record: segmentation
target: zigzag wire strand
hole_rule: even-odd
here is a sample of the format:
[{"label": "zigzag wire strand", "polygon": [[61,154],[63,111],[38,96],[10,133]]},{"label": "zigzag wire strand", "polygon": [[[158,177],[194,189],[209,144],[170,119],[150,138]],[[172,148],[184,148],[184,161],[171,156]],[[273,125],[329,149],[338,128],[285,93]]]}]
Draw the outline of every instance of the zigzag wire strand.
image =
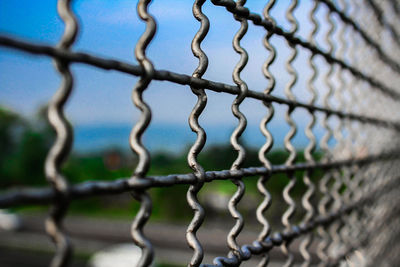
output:
[{"label": "zigzag wire strand", "polygon": [[219,6],[223,6],[230,12],[241,16],[253,22],[253,24],[275,32],[275,34],[283,37],[289,42],[296,45],[299,45],[308,50],[316,54],[321,55],[325,59],[327,64],[339,65],[349,71],[355,76],[369,83],[372,87],[377,89],[388,96],[392,99],[400,100],[400,96],[396,89],[388,87],[380,81],[371,76],[367,75],[354,67],[349,65],[345,62],[335,57],[331,54],[315,46],[293,34],[289,31],[284,31],[281,27],[277,25],[273,25],[273,23],[267,20],[262,20],[261,16],[257,14],[252,12],[246,8],[238,8],[233,0],[211,0],[212,3]]},{"label": "zigzag wire strand", "polygon": [[[285,227],[287,231],[291,226],[290,220],[294,214],[296,206],[295,202],[290,195],[290,191],[294,188],[296,182],[294,172],[288,172],[287,175],[289,179],[289,183],[285,187],[283,191],[283,198],[286,203],[289,206],[282,216],[282,223]],[[291,114],[295,108],[289,107],[286,113],[285,120],[290,125],[290,129],[284,139],[284,145],[286,150],[290,153],[285,165],[288,166],[292,165],[296,159],[297,155],[296,150],[291,143],[291,139],[296,135],[297,129],[295,121],[291,118]],[[285,94],[288,99],[295,100],[295,97],[291,90],[297,81],[297,73],[292,64],[297,55],[297,51],[296,46],[289,44],[292,52],[286,63],[286,68],[291,77],[291,79],[285,87]],[[290,5],[286,13],[286,17],[291,25],[291,33],[295,33],[298,28],[298,24],[293,14],[293,13],[297,6],[298,2],[297,0],[293,0]],[[284,266],[288,267],[293,265],[293,255],[289,250],[290,242],[284,242],[281,247],[282,252],[286,255],[287,259]]]},{"label": "zigzag wire strand", "polygon": [[[392,56],[387,54],[384,50],[382,45],[379,44],[379,42],[375,41],[380,39],[371,38],[371,37],[365,29],[359,23],[353,20],[353,18],[346,15],[346,10],[342,10],[338,7],[334,1],[328,0],[317,0],[328,8],[330,12],[338,16],[341,21],[341,25],[349,25],[355,30],[355,34],[359,35],[366,43],[370,49],[370,51],[377,55],[373,58],[375,58],[386,65],[394,71],[400,74],[400,65],[398,61],[394,60]],[[381,13],[374,8],[374,10],[378,12],[376,15],[379,16]],[[340,60],[345,60],[342,58],[336,57]],[[386,29],[382,29],[383,31]]]},{"label": "zigzag wire strand", "polygon": [[[8,37],[0,34],[0,46],[10,49],[22,51],[31,54],[39,56],[49,56],[79,64],[83,64],[106,70],[112,70],[136,76],[140,76],[143,74],[140,66],[131,64],[116,60],[112,60],[105,58],[94,56],[88,53],[74,52],[56,48],[51,46],[34,44]],[[351,113],[347,113],[332,109],[328,109],[318,106],[313,106],[300,102],[294,102],[287,99],[271,95],[266,96],[261,92],[257,92],[253,90],[248,90],[247,97],[254,99],[270,101],[276,103],[286,105],[292,105],[301,108],[314,110],[318,112],[327,113],[342,118],[347,118],[352,120],[375,125],[397,131],[400,131],[400,124],[395,121],[377,118]],[[224,92],[235,95],[240,91],[236,86],[204,79],[196,79],[191,76],[165,70],[155,70],[154,79],[160,81],[167,81],[184,85],[191,85],[196,87],[200,87],[217,92]],[[393,107],[396,103],[392,102],[389,106]]]},{"label": "zigzag wire strand", "polygon": [[[352,194],[355,189],[354,185],[354,181],[352,179],[357,172],[357,165],[354,165],[343,168],[343,176],[344,182],[346,189],[343,194],[343,201],[345,204],[350,203],[352,198]],[[350,81],[348,83],[343,79],[344,71],[345,70],[341,69],[341,83],[346,87],[349,94],[350,98],[347,102],[344,108],[347,111],[352,111],[352,109],[356,109],[358,102],[358,98],[356,97],[355,90],[358,80],[353,77],[350,77]],[[353,244],[352,232],[353,232],[352,226],[354,222],[354,212],[353,212],[345,216],[345,222],[340,233],[345,244],[346,245],[351,247]],[[345,126],[348,130],[348,137],[345,141],[344,145],[348,152],[351,157],[355,157],[355,153],[354,144],[357,138],[357,134],[355,130],[351,121],[346,119],[344,122]],[[354,49],[356,49],[355,44],[354,39],[349,41],[348,56],[350,60],[354,60]],[[346,45],[345,32],[341,30],[341,35],[339,36],[341,44]],[[345,12],[349,9],[349,5],[346,0],[341,0],[340,2]]]},{"label": "zigzag wire strand", "polygon": [[[332,190],[332,194],[334,201],[331,211],[339,210],[344,200],[340,191],[346,181],[349,186],[348,182],[350,173],[349,171],[349,167],[344,167],[333,172],[335,181]],[[339,235],[344,224],[344,220],[340,219],[330,226],[330,233],[332,240],[329,251],[337,251],[339,247],[342,248],[345,237]],[[343,153],[347,150],[343,132],[345,125],[344,120],[340,120],[334,131],[334,136],[338,143],[334,149],[335,151],[335,156],[339,158],[343,158]],[[346,108],[346,103],[343,97],[346,85],[342,68],[338,68],[336,73],[339,83],[337,88],[335,91],[335,97],[339,105],[338,109],[345,110]],[[340,44],[337,55],[339,58],[343,58],[347,49],[347,43],[345,39],[346,25],[341,25],[338,37]],[[347,12],[347,6],[345,2],[341,1],[343,6],[343,11]]]},{"label": "zigzag wire strand", "polygon": [[[240,55],[240,59],[233,71],[233,81],[240,87],[240,93],[235,99],[232,105],[232,114],[238,119],[239,123],[233,132],[230,139],[232,147],[238,152],[238,156],[231,166],[231,170],[236,170],[240,169],[245,159],[246,152],[243,146],[238,141],[239,138],[245,130],[247,124],[247,120],[243,113],[240,112],[239,106],[245,98],[248,90],[246,83],[241,79],[240,74],[243,69],[246,65],[248,61],[248,55],[245,49],[239,43],[246,33],[248,28],[248,23],[246,19],[234,16],[236,20],[241,23],[241,27],[235,35],[233,39],[233,49]],[[230,252],[236,255],[240,260],[242,257],[242,252],[240,247],[237,243],[236,239],[245,224],[242,216],[236,207],[244,194],[245,190],[244,182],[240,179],[232,179],[232,182],[237,186],[237,190],[231,198],[228,205],[229,212],[236,222],[235,224],[228,234],[227,241]],[[242,6],[245,4],[246,0],[239,0],[236,6]]]},{"label": "zigzag wire strand", "polygon": [[[306,233],[314,230],[317,225],[329,225],[342,215],[350,212],[355,209],[362,209],[373,204],[374,199],[393,190],[393,186],[400,183],[393,183],[396,182],[392,180],[370,187],[367,192],[366,190],[360,199],[349,206],[343,206],[339,213],[330,214],[326,216],[317,216],[307,225],[294,225],[289,233],[275,233],[265,241],[268,246],[261,245],[260,242],[256,241],[251,245],[242,245],[242,251],[248,251],[253,255],[258,255],[270,250],[274,247],[279,245],[286,240],[296,238],[303,233]],[[214,265],[200,265],[205,267],[208,266],[239,266],[241,262],[235,255],[230,254],[229,258],[219,257],[214,260]],[[384,168],[384,172],[380,171],[379,180],[386,175],[388,168]],[[375,172],[368,176],[377,178],[377,170],[375,167]],[[333,261],[329,261],[328,266],[338,266],[329,264]],[[353,250],[359,247],[357,246],[349,249]],[[248,260],[250,257],[245,257],[244,260]],[[389,167],[386,163],[383,167]],[[365,225],[365,221],[360,223]],[[393,166],[396,164],[392,164],[389,166]]]},{"label": "zigzag wire strand", "polygon": [[[330,208],[330,212],[332,212],[339,209],[342,205],[341,195],[340,195],[339,191],[343,184],[341,180],[341,175],[339,170],[333,170],[332,175],[334,179],[334,183],[331,189],[331,193],[330,193],[333,198],[333,202]],[[329,253],[331,254],[337,252],[335,252],[341,244],[341,238],[339,234],[338,234],[342,224],[341,219],[338,219],[338,220],[331,225],[330,224],[329,231],[330,239],[327,244],[327,248]],[[336,256],[334,255],[329,255],[329,257]]]},{"label": "zigzag wire strand", "polygon": [[[360,99],[357,92],[358,87],[359,89],[360,80],[352,76],[349,86],[350,99],[349,102],[348,110],[352,110],[359,113]],[[343,235],[347,235],[351,247],[356,239],[359,233],[359,229],[355,226],[359,224],[358,213],[357,211],[353,211],[349,214],[349,218],[347,228],[347,232],[345,231]],[[360,167],[356,165],[351,167],[351,173],[352,177],[351,182],[348,189],[345,193],[345,197],[348,198],[348,202],[352,201],[357,198],[358,178],[360,175]],[[349,126],[350,144],[351,152],[352,156],[356,156],[358,141],[359,141],[357,129],[354,127],[354,123],[350,120],[348,124]],[[353,64],[357,65],[359,61],[357,51],[358,51],[357,38],[354,34],[350,34],[350,43],[349,56]],[[353,12],[357,12],[357,8],[353,7]]]},{"label": "zigzag wire strand", "polygon": [[[197,133],[197,137],[196,141],[190,149],[188,156],[188,163],[194,172],[198,181],[196,184],[190,186],[187,195],[187,200],[190,206],[194,211],[194,216],[187,229],[186,237],[188,244],[194,251],[194,253],[190,262],[189,266],[199,266],[201,263],[204,256],[203,249],[196,235],[196,233],[204,220],[205,213],[197,198],[197,194],[204,184],[205,174],[204,170],[198,162],[197,157],[200,152],[203,148],[206,142],[206,133],[203,128],[199,125],[198,119],[207,104],[207,96],[204,89],[191,87],[192,91],[197,97],[197,102],[190,115],[189,120],[189,124],[193,132]],[[209,20],[202,12],[201,8],[205,1],[206,0],[196,0],[193,6],[193,16],[201,23],[199,31],[196,34],[192,42],[192,49],[194,56],[199,59],[199,64],[192,76],[196,78],[201,78],[208,66],[208,59],[205,53],[201,49],[201,43],[207,34],[209,29]]]},{"label": "zigzag wire strand", "polygon": [[[330,203],[332,198],[328,189],[328,183],[332,175],[328,172],[329,173],[325,173],[319,183],[319,190],[323,196],[319,202],[318,205],[318,213],[321,215],[325,215],[329,212],[327,212],[327,208],[326,206]],[[329,240],[329,236],[324,226],[319,226],[317,229],[320,239],[319,243],[317,247],[317,254],[321,262],[321,266],[325,265],[323,263],[328,261],[328,257],[325,250],[327,248]]]},{"label": "zigzag wire strand", "polygon": [[[63,231],[62,226],[62,221],[68,209],[68,183],[60,170],[62,165],[65,161],[71,149],[73,138],[73,131],[64,114],[64,106],[70,95],[73,87],[73,77],[69,68],[69,63],[61,60],[55,60],[55,66],[62,78],[60,87],[49,103],[48,112],[48,119],[50,124],[56,132],[56,139],[47,156],[45,163],[45,174],[47,179],[57,193],[56,202],[51,208],[49,216],[46,220],[45,225],[46,231],[56,245],[56,252],[49,266],[56,267],[67,266],[72,253],[72,247],[68,238]],[[65,25],[64,33],[57,47],[68,50],[76,39],[78,28],[78,23],[70,7],[70,0],[59,0],[57,4],[58,13]]]},{"label": "zigzag wire strand", "polygon": [[[257,219],[263,227],[263,228],[258,237],[258,241],[261,242],[267,238],[270,233],[270,226],[268,221],[264,215],[264,212],[268,209],[271,204],[271,196],[264,184],[268,181],[269,175],[262,175],[257,182],[257,187],[259,191],[264,197],[264,199],[258,207],[256,213]],[[271,168],[271,164],[266,157],[266,153],[273,147],[273,137],[267,126],[268,124],[274,116],[274,108],[271,102],[263,101],[263,104],[267,107],[268,111],[264,118],[260,121],[260,131],[266,138],[266,142],[260,149],[258,155],[260,162],[267,168]],[[265,47],[269,52],[269,56],[263,66],[263,74],[269,81],[268,85],[264,92],[267,95],[271,93],[275,86],[275,79],[270,70],[270,65],[274,62],[276,55],[276,51],[275,49],[269,40],[272,36],[272,32],[268,32],[265,37],[263,43]],[[266,5],[264,9],[264,18],[273,20],[269,13],[275,4],[275,0],[271,0]],[[269,261],[269,255],[265,254],[259,264],[259,266],[267,266]]]},{"label": "zigzag wire strand", "polygon": [[398,49],[399,46],[400,48],[400,35],[396,28],[387,20],[383,13],[383,11],[380,7],[379,4],[375,3],[375,1],[371,0],[367,0],[366,3],[369,8],[371,8],[372,12],[375,14],[377,22],[378,22],[382,31],[387,31],[389,32],[391,36],[391,40],[393,40],[396,44]]},{"label": "zigzag wire strand", "polygon": [[[312,170],[308,170],[304,173],[303,180],[307,188],[307,190],[302,198],[302,204],[306,212],[302,222],[304,224],[308,223],[314,216],[315,212],[311,200],[314,196],[315,190],[315,185],[311,180]],[[316,146],[316,138],[312,131],[316,121],[315,113],[310,111],[311,119],[305,130],[306,135],[310,141],[304,152],[304,155],[307,162],[314,163],[315,161],[312,154],[315,150]],[[312,70],[312,74],[308,81],[308,88],[311,95],[310,104],[314,104],[317,98],[317,92],[314,86],[314,83],[318,75],[318,70],[313,60],[315,55],[316,54],[311,54],[308,61],[309,65]],[[308,250],[313,240],[313,234],[311,233],[304,237],[300,245],[299,249],[304,261],[302,265],[304,267],[310,266],[312,260],[311,255]],[[309,16],[312,23],[313,27],[309,36],[309,42],[316,44],[314,39],[319,27],[315,14],[318,7],[318,2],[315,2],[310,12]]]},{"label": "zigzag wire strand", "polygon": [[[156,23],[154,18],[147,11],[150,0],[140,0],[137,5],[137,12],[141,20],[145,21],[146,25],[145,31],[140,38],[135,47],[135,55],[138,62],[144,70],[144,73],[135,85],[132,94],[132,98],[134,105],[142,112],[139,120],[133,128],[130,135],[130,143],[131,149],[139,156],[139,161],[131,180],[140,179],[144,179],[150,165],[150,155],[148,151],[143,145],[141,139],[144,132],[148,126],[151,120],[151,109],[143,100],[142,95],[143,91],[148,87],[154,75],[154,68],[152,63],[146,56],[146,48],[153,38],[156,31]],[[152,202],[148,193],[144,191],[133,191],[132,196],[141,203],[140,209],[132,222],[131,233],[134,243],[142,249],[141,257],[137,266],[148,266],[152,263],[154,254],[152,245],[148,239],[144,236],[143,228],[150,216],[152,209]]]},{"label": "zigzag wire strand", "polygon": [[[321,215],[327,215],[327,205],[331,202],[332,198],[331,192],[328,188],[328,185],[332,177],[332,173],[329,171],[324,174],[324,175],[319,184],[319,189],[323,196],[319,202],[318,206],[318,210]],[[332,152],[328,144],[328,143],[332,136],[333,132],[329,124],[329,116],[328,114],[322,118],[322,125],[325,130],[326,128],[326,133],[321,139],[320,145],[324,153],[325,161],[329,162],[332,158]],[[321,261],[321,266],[323,266],[328,260],[326,249],[328,246],[330,238],[324,226],[318,227],[318,232],[321,239],[318,245],[317,250],[317,254]],[[328,72],[325,74],[324,81],[327,86],[328,91],[325,95],[323,100],[325,107],[330,107],[329,101],[333,94],[333,86],[331,83],[330,78],[333,72],[333,66],[329,65]],[[330,54],[333,54],[334,50],[333,43],[331,37],[335,30],[335,26],[331,18],[330,13],[326,13],[326,19],[329,25],[329,29],[325,35],[325,39],[328,45]]]},{"label": "zigzag wire strand", "polygon": [[[367,266],[380,266],[382,258],[387,258],[382,255],[379,255],[379,251],[383,244],[386,235],[393,235],[393,231],[388,229],[388,224],[386,233],[375,228],[378,221],[385,220],[384,216],[382,216],[382,212],[388,207],[379,204],[379,202],[389,203],[382,198],[373,205],[360,210],[359,230],[363,237],[370,239],[363,244],[364,253],[363,254],[369,265]],[[365,169],[362,176],[358,178],[360,191],[358,195],[368,195],[371,190],[381,185],[392,178],[388,171],[393,166],[398,166],[398,164],[394,164],[379,166],[378,164],[375,164]],[[361,140],[358,151],[361,155],[367,151],[378,149],[384,150],[387,146],[388,142],[378,148],[376,146],[376,141],[380,141],[375,134],[384,135],[384,132],[376,131],[376,129],[362,125],[361,130],[364,134],[359,137]],[[379,101],[379,96],[370,91],[372,88],[366,85],[369,94],[361,93],[362,99],[367,100],[362,103],[362,112],[369,113],[380,113],[385,114],[384,109],[385,109]],[[372,60],[366,56],[368,52],[364,46],[360,46],[358,50],[360,53],[360,65],[364,65],[372,72],[378,75],[382,67],[378,65]],[[382,40],[381,31],[376,30],[377,26],[375,21],[370,26],[372,31],[377,33],[376,37]],[[369,20],[365,18],[361,18],[365,21]],[[393,114],[390,110],[389,116]],[[374,109],[369,108],[374,105]],[[398,167],[396,173],[398,173]]]},{"label": "zigzag wire strand", "polygon": [[[333,197],[333,202],[331,208],[330,207],[331,212],[339,209],[342,205],[342,197],[340,193],[340,189],[342,188],[343,184],[341,170],[336,169],[332,171],[332,173],[334,179],[334,183],[331,190],[331,194]],[[333,132],[333,137],[336,139],[337,143],[333,149],[333,153],[335,158],[342,158],[342,154],[345,147],[343,134],[342,133],[344,127],[343,120],[339,120]],[[338,234],[343,223],[340,219],[329,227],[330,241],[331,239],[330,245],[328,242],[328,252],[333,253],[341,244],[341,236]],[[334,95],[339,105],[339,109],[343,110],[345,108],[345,104],[344,100],[342,96],[344,90],[345,82],[343,79],[342,72],[339,67],[336,71],[337,80],[339,81],[338,87],[334,91]],[[338,50],[338,56],[343,57],[346,47],[343,43],[344,33],[345,33],[346,27],[342,25],[339,32],[339,40],[342,44]],[[329,257],[335,256],[334,254]]]}]

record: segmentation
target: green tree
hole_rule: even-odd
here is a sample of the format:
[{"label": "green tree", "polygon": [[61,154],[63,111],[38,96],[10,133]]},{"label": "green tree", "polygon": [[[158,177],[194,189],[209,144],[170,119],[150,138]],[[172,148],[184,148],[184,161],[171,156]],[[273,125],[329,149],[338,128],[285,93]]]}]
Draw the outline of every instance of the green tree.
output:
[{"label": "green tree", "polygon": [[1,176],[0,185],[4,186],[17,185],[37,185],[45,183],[43,172],[44,163],[53,135],[52,131],[48,125],[45,118],[45,107],[40,109],[34,119],[29,123],[19,115],[11,111],[4,108],[0,108],[0,142],[1,146],[0,153],[0,174]]}]

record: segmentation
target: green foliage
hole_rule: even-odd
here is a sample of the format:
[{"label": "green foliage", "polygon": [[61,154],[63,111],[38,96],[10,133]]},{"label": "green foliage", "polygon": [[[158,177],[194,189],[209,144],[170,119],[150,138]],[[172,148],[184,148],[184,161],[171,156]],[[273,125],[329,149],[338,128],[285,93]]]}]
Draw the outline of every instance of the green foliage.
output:
[{"label": "green foliage", "polygon": [[[0,187],[5,188],[11,186],[38,186],[47,184],[43,171],[44,161],[54,139],[54,134],[44,118],[45,108],[40,110],[34,125],[28,124],[18,115],[4,109],[0,109],[0,140],[1,144],[0,155]],[[85,155],[73,154],[63,167],[63,173],[72,184],[96,180],[109,181],[125,177],[130,177],[136,164],[136,158],[117,150]],[[150,190],[151,195],[154,202],[153,218],[160,219],[176,220],[189,219],[193,214],[185,200],[188,185],[176,185],[168,188],[154,188]],[[72,211],[79,212],[80,210],[86,214],[106,214],[115,216],[127,210],[132,212],[125,212],[129,216],[140,207],[130,196],[123,198],[94,198],[82,201],[77,201],[71,204]],[[177,173],[188,173],[192,171],[188,166],[186,157],[188,149],[177,155],[172,155],[166,152],[153,153],[149,176]],[[237,154],[229,144],[224,145],[220,144],[209,147],[199,155],[199,161],[206,171],[225,170],[229,169]],[[284,188],[289,181],[287,173],[281,173],[270,176],[266,185],[269,191],[274,195],[281,195]],[[237,189],[230,180],[213,182],[206,185],[207,191],[230,195]],[[288,157],[288,153],[280,148],[267,153],[268,160],[274,165],[284,164]],[[243,167],[261,166],[256,149],[246,148],[247,156]],[[299,197],[306,189],[303,180],[304,172],[299,171],[294,174],[298,183],[291,193],[292,197]],[[245,177],[246,193],[259,197],[257,186],[258,177]],[[117,158],[118,167],[111,167],[105,162],[110,154]],[[311,179],[316,180],[320,178],[323,173],[319,170],[314,170],[311,174]],[[298,151],[297,162],[304,162],[304,151]],[[323,154],[314,152],[314,157],[317,161]]]},{"label": "green foliage", "polygon": [[17,185],[36,185],[43,184],[43,168],[44,162],[49,146],[48,144],[50,135],[47,129],[39,128],[35,128],[26,123],[20,116],[4,109],[0,109],[0,137],[1,141],[0,164],[0,175],[2,179],[0,181],[0,186]]},{"label": "green foliage", "polygon": [[7,155],[12,152],[16,144],[16,141],[14,136],[16,130],[22,123],[21,118],[16,114],[12,112],[0,107],[0,142],[1,146],[0,155],[0,160],[4,160]]}]

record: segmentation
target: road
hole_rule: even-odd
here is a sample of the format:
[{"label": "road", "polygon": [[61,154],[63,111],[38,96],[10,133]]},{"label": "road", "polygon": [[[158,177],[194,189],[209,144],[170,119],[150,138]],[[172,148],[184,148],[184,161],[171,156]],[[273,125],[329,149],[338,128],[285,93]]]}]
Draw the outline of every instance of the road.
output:
[{"label": "road", "polygon": [[[51,258],[54,248],[52,243],[44,231],[44,214],[21,216],[21,228],[17,231],[2,231],[0,239],[0,266],[46,266]],[[71,238],[75,248],[75,258],[72,266],[86,266],[86,261],[96,252],[121,244],[132,244],[130,233],[130,220],[115,220],[74,216],[69,216],[65,222],[65,227]],[[193,252],[187,247],[185,239],[186,225],[155,223],[149,223],[146,227],[146,234],[154,245],[156,253],[156,262],[166,263],[178,266],[185,266],[190,259]],[[226,255],[228,251],[226,244],[226,237],[228,230],[219,225],[206,225],[199,230],[198,235],[204,247],[205,255],[204,263],[212,263],[212,259],[217,256]],[[257,236],[257,232],[247,229],[240,236],[238,240],[240,244],[251,243]],[[278,248],[274,248],[271,252],[271,266],[282,266],[283,256]],[[242,266],[257,266],[257,257],[247,262]],[[293,250],[298,247],[298,243],[294,241]],[[296,258],[299,258],[298,252],[295,252]]]}]

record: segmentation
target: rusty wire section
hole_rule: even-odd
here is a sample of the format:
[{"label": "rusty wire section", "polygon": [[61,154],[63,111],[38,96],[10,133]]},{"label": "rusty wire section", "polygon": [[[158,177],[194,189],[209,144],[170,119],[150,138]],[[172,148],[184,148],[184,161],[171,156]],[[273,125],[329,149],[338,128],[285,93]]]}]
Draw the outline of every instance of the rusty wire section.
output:
[{"label": "rusty wire section", "polygon": [[[193,54],[198,60],[198,65],[191,76],[167,70],[155,70],[145,50],[156,34],[156,19],[147,11],[151,0],[138,0],[137,12],[146,27],[135,48],[136,65],[69,50],[76,37],[78,26],[68,0],[58,0],[58,11],[65,24],[64,34],[56,47],[35,44],[0,35],[0,46],[54,58],[56,68],[62,78],[61,86],[49,104],[48,118],[56,133],[56,140],[48,154],[45,165],[45,173],[51,187],[4,192],[0,197],[0,208],[31,204],[51,204],[51,211],[45,228],[54,241],[56,250],[51,266],[66,266],[72,254],[72,247],[61,226],[70,201],[97,195],[118,194],[129,191],[141,206],[132,223],[131,232],[134,243],[143,250],[139,266],[151,266],[154,256],[153,246],[143,232],[152,210],[152,200],[146,190],[155,187],[166,187],[182,184],[189,185],[187,200],[193,211],[193,218],[188,225],[186,236],[187,242],[193,253],[188,266],[238,266],[257,255],[261,255],[259,266],[269,266],[271,249],[280,248],[286,258],[282,266],[339,266],[397,266],[400,260],[395,252],[400,249],[399,208],[396,204],[400,199],[399,155],[400,151],[400,116],[398,111],[400,100],[400,6],[396,0],[383,1],[369,0],[362,3],[354,0],[313,0],[308,7],[308,18],[311,26],[306,38],[297,30],[303,23],[297,21],[296,12],[304,4],[295,0],[288,2],[285,12],[290,31],[277,23],[273,15],[277,0],[267,1],[261,16],[247,9],[245,0],[211,0],[213,9],[224,7],[233,16],[232,24],[239,27],[233,38],[233,49],[240,57],[239,62],[232,68],[233,84],[226,84],[201,78],[208,68],[208,59],[201,45],[212,25],[202,10],[205,0],[194,0],[193,15],[200,25],[191,45]],[[131,177],[110,181],[95,181],[69,186],[60,169],[69,153],[72,141],[72,129],[64,116],[64,105],[72,91],[73,77],[69,67],[74,62],[108,70],[114,70],[140,77],[132,92],[132,101],[142,114],[130,134],[130,146],[139,157],[139,162]],[[189,116],[189,126],[197,137],[186,158],[193,173],[148,177],[151,157],[141,140],[151,120],[151,108],[144,100],[142,94],[150,85],[152,80],[160,80],[189,86],[198,100]],[[231,136],[231,145],[238,155],[230,170],[217,170],[205,171],[197,159],[206,142],[206,133],[199,123],[199,119],[207,104],[206,90],[236,95],[231,111],[238,123]],[[232,227],[227,236],[228,255],[215,258],[212,264],[203,263],[205,253],[196,234],[207,215],[198,199],[198,194],[204,184],[216,180],[231,180],[238,190],[232,195],[227,208],[232,216]],[[260,100],[265,107],[265,114],[260,123],[260,131],[265,137],[265,143],[259,149],[260,166],[243,168],[246,152],[239,139],[246,129],[247,119],[239,107],[246,98]],[[262,67],[266,89],[249,88],[240,73],[246,68],[249,57],[241,42],[249,27],[249,22],[266,30],[262,42],[268,54]],[[237,207],[245,192],[244,179],[250,176],[258,176],[257,187],[262,199],[257,205],[256,217],[261,229],[256,240],[251,244],[239,245],[238,238],[244,226],[244,219]],[[289,128],[283,143],[288,155],[285,165],[272,165],[267,156],[275,141],[268,123],[277,116],[274,105],[285,105],[285,120]],[[286,175],[286,184],[282,193],[282,226],[273,232],[267,217],[269,207],[274,204],[267,182],[277,173]],[[280,52],[273,42],[275,37],[285,41],[289,50],[285,68],[290,78],[285,82],[285,97],[274,96],[277,77],[270,70]],[[308,143],[304,150],[305,163],[296,162],[298,152],[292,142],[303,123]],[[309,73],[304,84],[300,84],[303,73],[295,64],[301,54],[306,54],[307,62],[302,68],[309,68]],[[299,200],[292,196],[291,192],[301,182],[306,188]],[[294,114],[299,110],[307,111],[308,117],[304,122],[294,120]],[[302,88],[309,91],[308,98],[298,96]],[[314,131],[318,124],[323,131],[319,138]],[[313,153],[318,150],[324,152],[321,160]],[[314,175],[322,172],[322,177],[316,181]],[[301,180],[295,175],[303,171]],[[299,257],[295,257],[294,251],[298,251]]]}]

